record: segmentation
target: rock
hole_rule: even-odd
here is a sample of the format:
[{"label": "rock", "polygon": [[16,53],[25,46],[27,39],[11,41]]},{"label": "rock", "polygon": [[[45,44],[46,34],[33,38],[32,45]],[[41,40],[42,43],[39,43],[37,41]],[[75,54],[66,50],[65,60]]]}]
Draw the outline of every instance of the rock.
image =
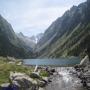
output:
[{"label": "rock", "polygon": [[10,83],[3,83],[5,84],[1,84],[0,89],[1,90],[12,90],[12,86],[11,88]]},{"label": "rock", "polygon": [[44,88],[40,87],[39,90],[46,90]]},{"label": "rock", "polygon": [[11,72],[10,75],[10,80],[12,84],[13,89],[14,88],[18,88],[14,90],[29,90],[27,89],[32,90],[37,90],[34,88],[38,88],[37,85],[37,81],[31,78],[27,75],[24,73],[20,73],[14,72],[16,73]]},{"label": "rock", "polygon": [[6,84],[3,84],[0,86],[0,90],[21,90],[15,85],[13,85],[9,83],[4,83]]},{"label": "rock", "polygon": [[[48,77],[44,77],[42,78],[37,74],[39,73],[34,72],[30,74],[30,77],[24,73],[20,73],[14,72],[16,73],[10,72],[10,80],[12,84],[12,87],[17,88],[19,88],[16,90],[20,89],[19,90],[38,90],[39,87],[45,87],[47,85],[48,81]],[[37,88],[38,89],[36,89],[36,88]]]},{"label": "rock", "polygon": [[42,77],[42,78],[35,72],[34,72],[30,74],[30,77],[36,79],[37,79],[37,84],[36,85],[40,87],[45,87],[48,82],[48,78],[46,77]]},{"label": "rock", "polygon": [[20,62],[17,64],[18,66],[22,65],[22,62]]},{"label": "rock", "polygon": [[11,57],[7,56],[7,60],[11,61],[15,61],[17,60],[13,57]]},{"label": "rock", "polygon": [[39,79],[41,78],[38,73],[34,72],[30,74],[31,79],[32,78],[36,78]]},{"label": "rock", "polygon": [[34,72],[38,71],[38,66],[36,64],[34,71]]},{"label": "rock", "polygon": [[46,81],[47,83],[49,79],[48,77],[47,77],[42,77],[42,79]]},{"label": "rock", "polygon": [[55,69],[51,69],[50,72],[54,73],[55,71]]},{"label": "rock", "polygon": [[88,70],[88,71],[84,73],[84,75],[90,77],[90,70]]},{"label": "rock", "polygon": [[2,86],[0,87],[9,87],[10,85],[10,83],[5,83],[0,85]]},{"label": "rock", "polygon": [[38,82],[38,86],[41,87],[45,87],[47,83],[47,81],[46,83],[43,79],[43,81],[39,80],[36,82]]},{"label": "rock", "polygon": [[81,59],[80,65],[86,66],[90,64],[89,58],[87,54],[82,60]]},{"label": "rock", "polygon": [[7,63],[11,64],[15,64],[15,62],[11,61]]},{"label": "rock", "polygon": [[46,71],[50,74],[48,75],[52,75],[56,72],[55,69],[46,68]]},{"label": "rock", "polygon": [[10,79],[12,80],[16,78],[17,77],[21,77],[27,75],[24,73],[20,73],[14,72],[10,72]]}]

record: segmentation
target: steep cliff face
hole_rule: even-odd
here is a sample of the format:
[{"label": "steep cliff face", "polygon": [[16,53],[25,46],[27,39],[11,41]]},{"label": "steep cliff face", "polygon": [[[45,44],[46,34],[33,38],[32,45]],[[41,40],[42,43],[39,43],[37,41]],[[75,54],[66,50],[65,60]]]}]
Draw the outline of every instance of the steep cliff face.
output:
[{"label": "steep cliff face", "polygon": [[23,43],[23,41],[18,38],[13,30],[11,25],[0,15],[0,56],[11,56],[19,58],[27,58],[32,56],[32,52],[31,49],[26,46],[27,45]]},{"label": "steep cliff face", "polygon": [[36,49],[37,47],[36,52],[38,52],[40,58],[47,57],[57,57],[57,58],[61,56],[67,56],[71,55],[76,56],[81,55],[85,48],[86,48],[90,47],[90,0],[87,0],[87,2],[81,3],[81,4],[77,6],[73,6],[70,10],[66,11],[63,16],[59,18],[50,25],[50,26],[45,32],[43,36],[38,43]]}]

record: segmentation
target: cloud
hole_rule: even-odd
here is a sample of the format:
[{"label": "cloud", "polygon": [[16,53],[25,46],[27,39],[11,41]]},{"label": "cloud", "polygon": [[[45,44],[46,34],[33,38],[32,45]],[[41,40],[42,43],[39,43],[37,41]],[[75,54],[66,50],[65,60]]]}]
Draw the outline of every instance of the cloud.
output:
[{"label": "cloud", "polygon": [[24,35],[34,35],[32,34],[36,35],[37,33],[44,32],[48,27],[51,23],[59,17],[62,16],[63,13],[73,5],[77,5],[81,2],[85,1],[87,0],[0,0],[0,11],[2,15],[3,16],[11,23],[13,27],[15,32],[22,32],[26,34]]}]

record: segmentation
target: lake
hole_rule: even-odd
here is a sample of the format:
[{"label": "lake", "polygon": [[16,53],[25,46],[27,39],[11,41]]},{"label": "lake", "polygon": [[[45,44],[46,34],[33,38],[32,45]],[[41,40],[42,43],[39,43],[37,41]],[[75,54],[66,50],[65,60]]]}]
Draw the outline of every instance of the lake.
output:
[{"label": "lake", "polygon": [[49,65],[54,66],[52,65],[57,66],[66,66],[78,64],[80,63],[80,58],[75,58],[77,57],[73,58],[66,58],[52,59],[24,59],[23,61],[24,65],[47,65],[48,66]]}]

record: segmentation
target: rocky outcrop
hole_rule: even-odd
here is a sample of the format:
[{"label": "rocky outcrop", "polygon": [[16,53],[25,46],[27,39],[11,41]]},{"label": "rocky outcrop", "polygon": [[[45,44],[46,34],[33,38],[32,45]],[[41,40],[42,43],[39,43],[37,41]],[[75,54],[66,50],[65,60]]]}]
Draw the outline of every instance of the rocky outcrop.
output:
[{"label": "rocky outcrop", "polygon": [[39,87],[45,87],[46,86],[48,81],[44,80],[44,78],[42,78],[38,75],[36,74],[38,73],[33,72],[33,74],[32,72],[30,76],[29,76],[24,73],[14,72],[10,72],[10,76],[9,79],[10,83],[6,83],[1,85],[1,90],[39,90]]},{"label": "rocky outcrop", "polygon": [[76,73],[78,77],[81,81],[81,83],[82,83],[84,87],[89,88],[90,88],[90,61],[88,55],[87,55],[81,60],[80,64],[75,66],[75,70],[78,72]]},{"label": "rocky outcrop", "polygon": [[42,67],[39,69],[37,70],[40,71],[40,72],[33,72],[27,75],[28,74],[17,72],[10,72],[9,83],[5,83],[0,86],[0,90],[39,90],[39,88],[43,88],[51,82],[51,78],[48,76],[49,77],[45,76],[41,76],[40,74],[41,71],[39,70],[43,70],[51,75],[54,75],[52,74],[56,72],[55,69],[47,68],[42,68]]},{"label": "rocky outcrop", "polygon": [[13,86],[11,87],[16,86],[16,88],[19,88],[16,90],[21,90],[19,89],[25,90],[26,88],[26,90],[30,88],[30,90],[32,90],[33,87],[34,89],[35,84],[37,84],[34,80],[27,75],[23,73],[18,73],[14,72],[16,73],[11,72],[10,75],[10,80],[12,85]]},{"label": "rocky outcrop", "polygon": [[30,74],[30,75],[31,78],[35,78],[40,79],[41,77],[40,78],[39,73],[34,72]]},{"label": "rocky outcrop", "polygon": [[88,55],[87,55],[81,60],[80,65],[82,66],[86,66],[90,65],[90,63]]}]

